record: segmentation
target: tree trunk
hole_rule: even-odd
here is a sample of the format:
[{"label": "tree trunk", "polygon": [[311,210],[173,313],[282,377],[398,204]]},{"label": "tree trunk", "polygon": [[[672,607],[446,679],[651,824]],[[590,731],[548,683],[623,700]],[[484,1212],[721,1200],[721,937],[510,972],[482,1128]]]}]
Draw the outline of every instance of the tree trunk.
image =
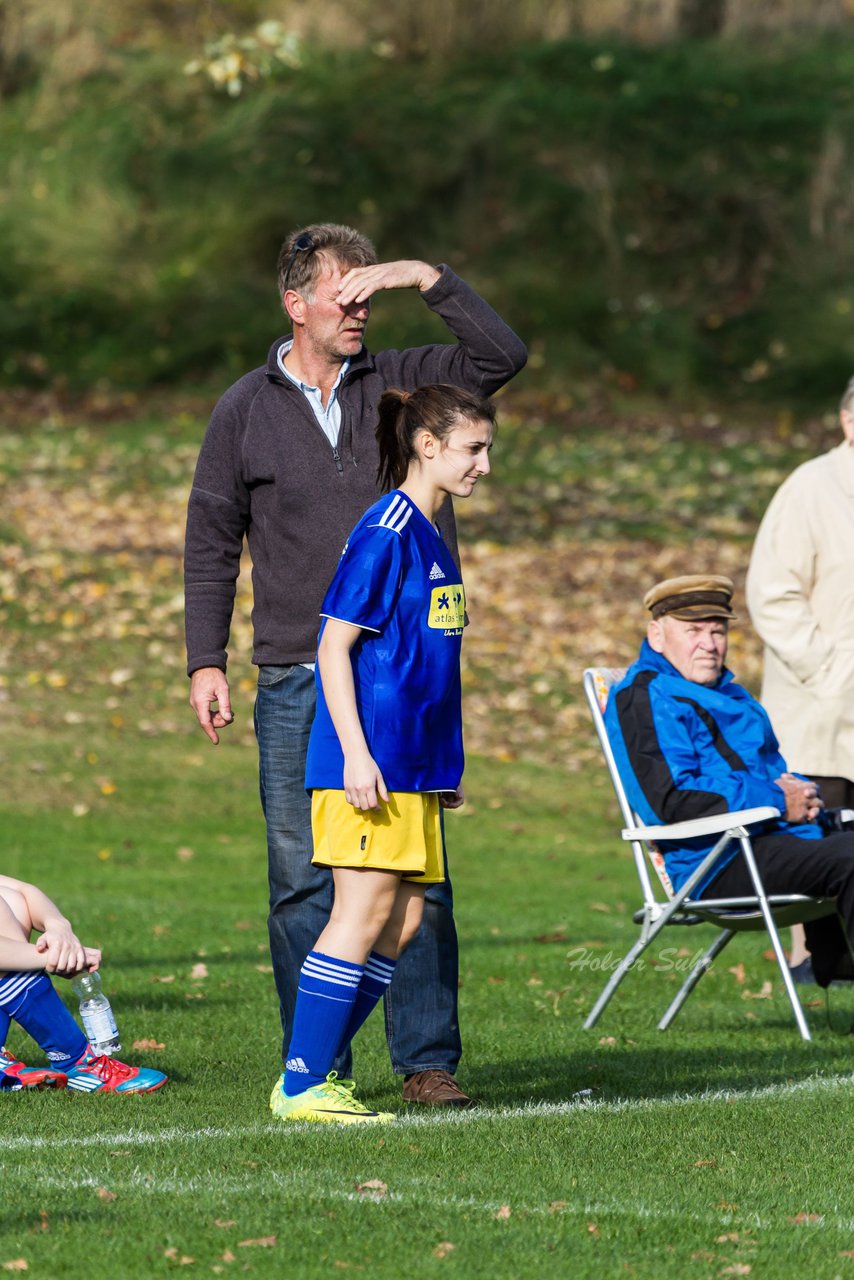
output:
[{"label": "tree trunk", "polygon": [[726,19],[727,0],[680,0],[678,12],[678,34],[685,38],[708,38],[721,35]]}]

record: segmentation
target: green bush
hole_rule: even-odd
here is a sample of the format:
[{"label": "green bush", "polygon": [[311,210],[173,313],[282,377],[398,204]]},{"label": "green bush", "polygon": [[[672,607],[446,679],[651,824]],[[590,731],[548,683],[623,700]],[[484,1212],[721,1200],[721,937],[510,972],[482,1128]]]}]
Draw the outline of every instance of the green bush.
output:
[{"label": "green bush", "polygon": [[[815,41],[760,50],[731,43],[670,45],[655,50],[600,41],[540,44],[443,63],[408,63],[375,54],[307,51],[301,68],[249,86],[234,100],[181,70],[189,52],[114,51],[98,72],[60,95],[41,82],[23,89],[0,107],[0,162],[7,177],[0,207],[0,279],[7,302],[0,319],[0,377],[10,382],[136,385],[203,376],[215,366],[217,380],[260,362],[283,322],[275,293],[274,266],[279,242],[292,226],[320,218],[356,223],[375,238],[382,255],[448,260],[488,295],[529,342],[551,380],[611,377],[660,391],[698,388],[815,399],[834,394],[854,363],[850,167],[854,44]],[[378,307],[371,340],[400,345],[424,333],[425,315],[406,300],[388,298]]]}]

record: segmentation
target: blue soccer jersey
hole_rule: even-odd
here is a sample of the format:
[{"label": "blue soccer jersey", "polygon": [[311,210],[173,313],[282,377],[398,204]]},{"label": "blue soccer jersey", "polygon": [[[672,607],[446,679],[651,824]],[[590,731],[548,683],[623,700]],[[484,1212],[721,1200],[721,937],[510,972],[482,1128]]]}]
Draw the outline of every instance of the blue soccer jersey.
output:
[{"label": "blue soccer jersey", "polygon": [[[465,602],[460,573],[436,529],[403,493],[395,490],[381,498],[362,518],[351,535],[321,609],[321,617],[341,620],[364,629],[351,651],[357,707],[368,746],[390,791],[439,791],[456,789],[463,774],[460,661]],[[343,754],[324,698],[319,666],[317,672],[318,702],[308,748],[306,788],[343,789]]]}]

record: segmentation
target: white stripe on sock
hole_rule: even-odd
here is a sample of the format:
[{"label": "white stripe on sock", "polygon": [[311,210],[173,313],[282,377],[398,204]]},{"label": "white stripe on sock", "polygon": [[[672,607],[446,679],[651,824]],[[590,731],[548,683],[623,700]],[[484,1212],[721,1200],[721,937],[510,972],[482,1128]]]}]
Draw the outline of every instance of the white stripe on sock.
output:
[{"label": "white stripe on sock", "polygon": [[341,986],[356,988],[360,982],[362,970],[338,965],[321,961],[310,955],[306,960],[301,971],[303,975]]},{"label": "white stripe on sock", "polygon": [[383,982],[387,984],[391,982],[394,972],[396,962],[388,961],[382,958],[369,957],[365,967],[365,973],[377,981]]},{"label": "white stripe on sock", "polygon": [[0,1008],[12,1002],[25,991],[39,981],[44,976],[40,971],[32,972],[13,972],[4,979],[0,980]]}]

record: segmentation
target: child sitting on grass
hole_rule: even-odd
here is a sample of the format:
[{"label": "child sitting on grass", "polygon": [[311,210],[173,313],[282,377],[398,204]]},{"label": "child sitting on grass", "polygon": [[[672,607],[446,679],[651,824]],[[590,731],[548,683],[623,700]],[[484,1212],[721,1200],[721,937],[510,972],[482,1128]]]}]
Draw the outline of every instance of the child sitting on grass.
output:
[{"label": "child sitting on grass", "polygon": [[[148,1093],[160,1088],[168,1078],[160,1071],[128,1066],[107,1056],[98,1056],[52,986],[48,973],[67,979],[98,969],[102,953],[97,949],[83,946],[56,905],[34,885],[0,875],[0,1047],[0,1089],[63,1088],[84,1092]],[[5,1043],[11,1019],[17,1022],[41,1047],[52,1065],[48,1068],[27,1067],[6,1050]],[[29,942],[32,932],[40,934],[35,943]]]}]

